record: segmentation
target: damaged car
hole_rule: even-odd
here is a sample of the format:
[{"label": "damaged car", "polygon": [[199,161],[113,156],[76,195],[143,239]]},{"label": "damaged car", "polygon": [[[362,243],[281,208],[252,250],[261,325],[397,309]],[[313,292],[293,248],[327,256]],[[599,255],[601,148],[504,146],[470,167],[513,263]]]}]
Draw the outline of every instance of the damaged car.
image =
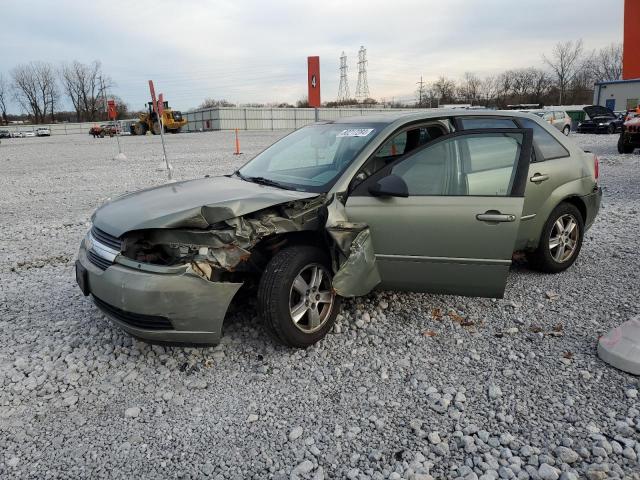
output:
[{"label": "damaged car", "polygon": [[225,315],[232,301],[247,298],[241,292],[257,297],[258,312],[269,334],[285,345],[304,348],[320,340],[330,330],[339,311],[341,298],[365,295],[375,288],[501,298],[503,294],[514,250],[526,251],[532,266],[546,272],[559,272],[571,266],[579,254],[586,229],[595,221],[602,193],[598,185],[598,160],[536,116],[519,112],[438,111],[353,117],[309,125],[285,136],[232,174],[171,183],[118,197],[99,208],[92,216],[92,227],[80,244],[75,276],[81,289],[116,324],[133,335],[150,341],[214,344],[220,341]]}]

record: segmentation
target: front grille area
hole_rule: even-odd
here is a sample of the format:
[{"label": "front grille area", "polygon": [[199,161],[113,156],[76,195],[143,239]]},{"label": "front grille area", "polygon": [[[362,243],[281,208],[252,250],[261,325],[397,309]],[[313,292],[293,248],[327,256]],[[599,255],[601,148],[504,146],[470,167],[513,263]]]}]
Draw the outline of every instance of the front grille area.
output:
[{"label": "front grille area", "polygon": [[91,230],[92,235],[96,241],[107,246],[112,249],[120,252],[122,247],[122,241],[118,238],[111,235],[93,226]]},{"label": "front grille area", "polygon": [[101,300],[95,296],[93,296],[94,303],[102,310],[109,315],[126,324],[138,328],[148,330],[173,330],[173,327],[169,319],[165,317],[140,314],[125,311],[115,307]]},{"label": "front grille area", "polygon": [[99,256],[91,250],[87,250],[86,255],[87,253],[87,257],[88,261],[102,270],[106,270],[113,263]]}]

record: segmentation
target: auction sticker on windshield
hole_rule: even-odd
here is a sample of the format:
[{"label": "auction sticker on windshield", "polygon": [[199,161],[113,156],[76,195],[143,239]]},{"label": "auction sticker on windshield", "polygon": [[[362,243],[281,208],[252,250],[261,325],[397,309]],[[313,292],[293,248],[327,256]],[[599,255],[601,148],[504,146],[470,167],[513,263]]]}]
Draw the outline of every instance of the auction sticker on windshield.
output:
[{"label": "auction sticker on windshield", "polygon": [[337,134],[336,138],[345,137],[364,137],[368,135],[375,130],[372,128],[364,129],[366,128],[359,129],[353,128],[355,129],[346,129]]}]

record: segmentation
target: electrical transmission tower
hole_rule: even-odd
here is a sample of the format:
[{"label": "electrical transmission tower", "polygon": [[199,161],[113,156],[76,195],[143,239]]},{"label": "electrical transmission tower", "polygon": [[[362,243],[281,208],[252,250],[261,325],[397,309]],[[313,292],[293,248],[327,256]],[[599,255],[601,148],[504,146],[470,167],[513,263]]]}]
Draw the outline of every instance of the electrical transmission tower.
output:
[{"label": "electrical transmission tower", "polygon": [[338,95],[338,102],[344,102],[350,99],[350,92],[348,83],[347,72],[348,69],[347,64],[347,58],[343,50],[340,60],[340,79]]},{"label": "electrical transmission tower", "polygon": [[423,78],[421,75],[419,83],[417,81],[418,89],[417,93],[418,97],[418,102],[417,106],[419,107],[423,107],[423,103],[425,99],[425,81],[424,83]]},{"label": "electrical transmission tower", "polygon": [[361,101],[362,101],[370,97],[367,76],[367,68],[366,49],[361,45],[358,55],[358,76],[356,92],[356,98]]}]

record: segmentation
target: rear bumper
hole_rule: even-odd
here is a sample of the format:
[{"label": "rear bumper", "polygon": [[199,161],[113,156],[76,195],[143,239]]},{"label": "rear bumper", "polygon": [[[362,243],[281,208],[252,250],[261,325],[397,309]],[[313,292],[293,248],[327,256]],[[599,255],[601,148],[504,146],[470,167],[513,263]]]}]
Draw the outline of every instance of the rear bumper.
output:
[{"label": "rear bumper", "polygon": [[599,211],[601,203],[603,193],[601,187],[596,187],[596,190],[592,193],[581,198],[586,206],[587,217],[585,221],[585,228],[587,229],[592,226]]},{"label": "rear bumper", "polygon": [[210,282],[184,270],[176,273],[176,269],[167,269],[166,274],[156,267],[153,272],[132,268],[115,263],[103,270],[89,261],[83,242],[80,248],[76,267],[85,278],[78,281],[79,285],[85,281],[84,293],[92,295],[95,303],[115,324],[132,335],[146,340],[162,342],[198,344],[215,344],[220,341],[225,314],[234,296],[242,284]]}]

